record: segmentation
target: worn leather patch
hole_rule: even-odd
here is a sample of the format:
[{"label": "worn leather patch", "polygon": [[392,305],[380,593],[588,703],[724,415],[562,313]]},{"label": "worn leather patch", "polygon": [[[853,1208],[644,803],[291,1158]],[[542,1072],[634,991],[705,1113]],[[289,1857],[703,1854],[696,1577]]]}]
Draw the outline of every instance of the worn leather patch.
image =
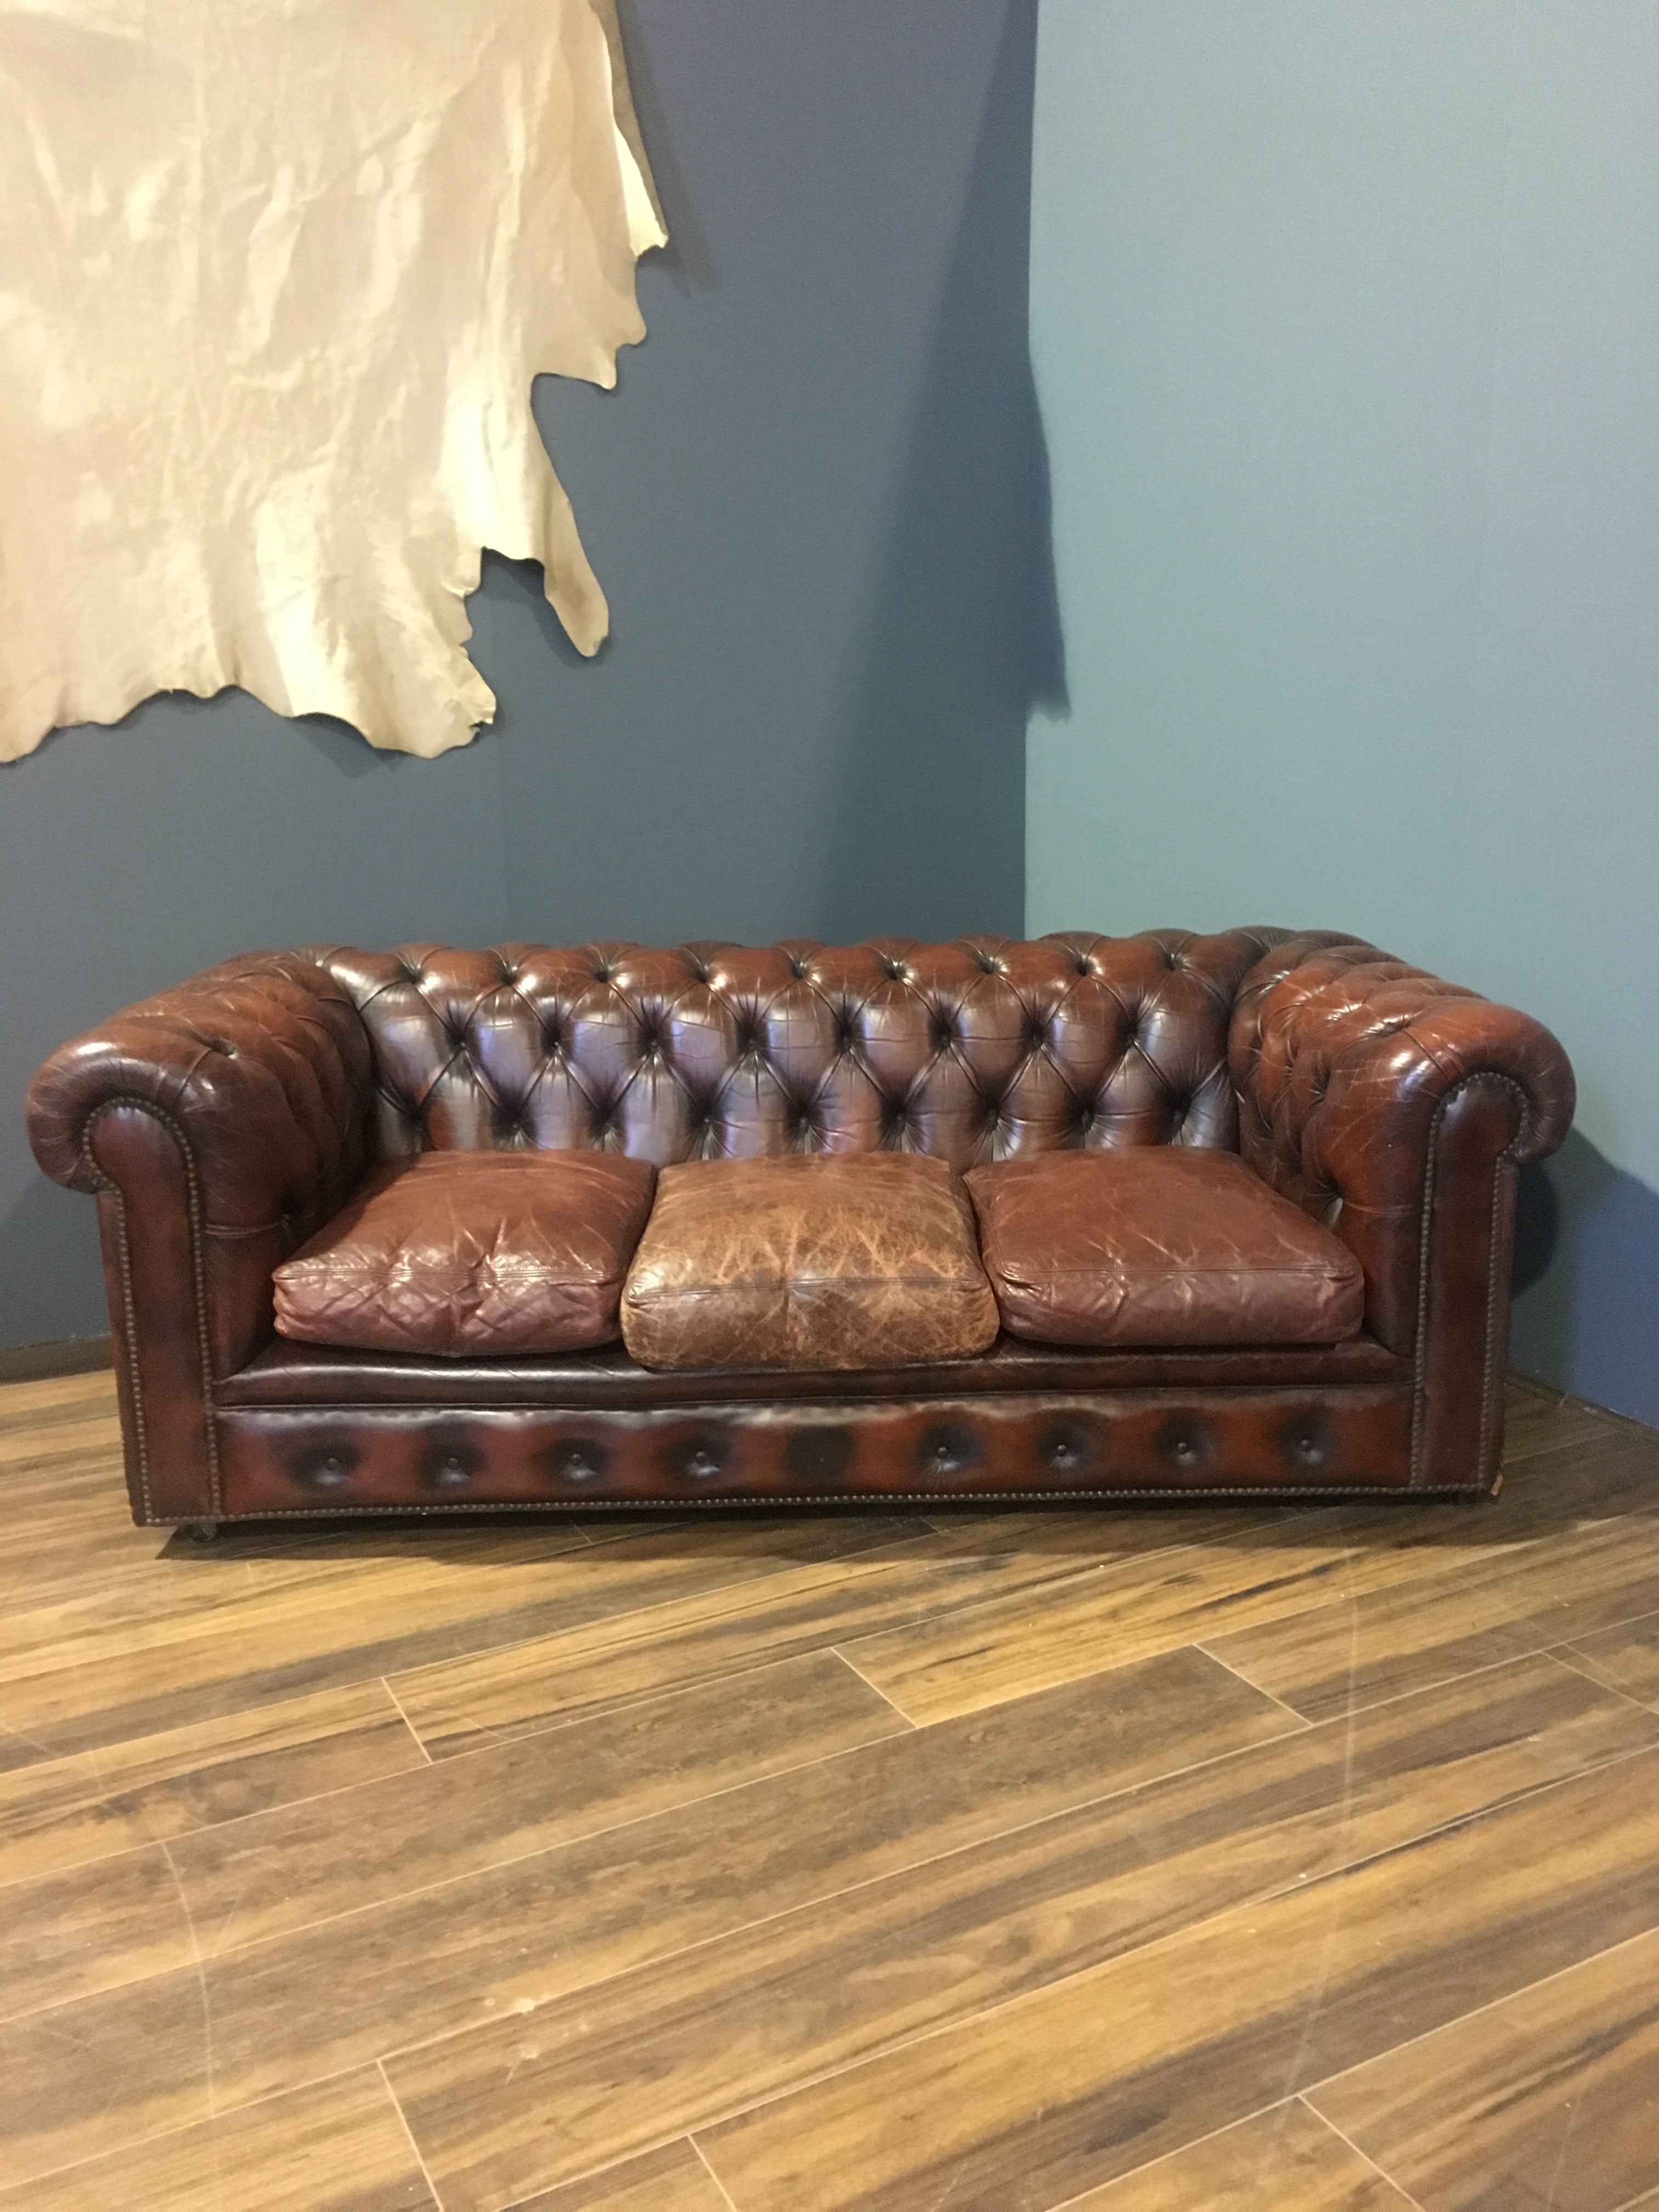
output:
[{"label": "worn leather patch", "polygon": [[942,1161],[910,1155],[872,1153],[849,1157],[805,1156],[686,1164],[662,1171],[657,1200],[623,1292],[621,1327],[629,1352],[644,1365],[659,1368],[773,1367],[871,1369],[971,1357],[987,1349],[998,1332],[996,1305],[978,1258],[972,1213],[958,1177]]}]

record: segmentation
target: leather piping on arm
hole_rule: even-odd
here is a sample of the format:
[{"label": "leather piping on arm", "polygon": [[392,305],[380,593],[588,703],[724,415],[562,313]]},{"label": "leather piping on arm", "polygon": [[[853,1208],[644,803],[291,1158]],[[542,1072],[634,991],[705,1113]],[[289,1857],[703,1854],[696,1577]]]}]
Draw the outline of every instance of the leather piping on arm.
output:
[{"label": "leather piping on arm", "polygon": [[194,1308],[211,1509],[216,1518],[221,1512],[222,1501],[206,1304],[204,1212],[198,1165],[182,1124],[152,1102],[127,1093],[101,1102],[88,1118],[82,1136],[81,1151],[95,1189],[112,1194],[116,1204],[123,1300],[123,1320],[129,1383],[133,1401],[136,1447],[146,1521],[152,1520],[147,1431],[138,1352],[136,1305],[133,1294],[125,1200],[118,1184],[101,1168],[92,1148],[95,1129],[106,1115],[119,1109],[132,1109],[146,1114],[167,1130],[179,1148],[185,1175],[192,1269]]},{"label": "leather piping on arm", "polygon": [[1473,1083],[1497,1083],[1510,1091],[1518,1102],[1520,1119],[1516,1134],[1494,1160],[1489,1215],[1487,1279],[1477,1470],[1485,1468],[1492,1419],[1493,1372],[1497,1357],[1500,1196],[1504,1168],[1519,1157],[1528,1133],[1530,1102],[1522,1085],[1513,1078],[1496,1069],[1474,1071],[1452,1085],[1437,1103],[1431,1124],[1424,1179],[1419,1260],[1419,1271],[1413,1357],[1413,1403],[1408,1486],[1419,1487],[1426,1396],[1427,1322],[1431,1278],[1429,1262],[1433,1226],[1433,1209],[1441,1123],[1449,1107]]}]

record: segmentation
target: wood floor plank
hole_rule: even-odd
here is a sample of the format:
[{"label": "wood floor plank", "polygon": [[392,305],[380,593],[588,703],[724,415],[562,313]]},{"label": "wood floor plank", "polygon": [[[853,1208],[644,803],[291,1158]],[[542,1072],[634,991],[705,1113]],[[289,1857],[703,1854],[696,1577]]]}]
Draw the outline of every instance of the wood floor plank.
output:
[{"label": "wood floor plank", "polygon": [[1310,2102],[1398,2179],[1427,2212],[1613,2212],[1659,2185],[1659,1932],[1596,1957],[1309,2092]]},{"label": "wood floor plank", "polygon": [[1600,1519],[1626,1512],[1650,1513],[1659,1509],[1659,1431],[1646,1432],[1599,1414],[1568,1439],[1540,1439],[1518,1462],[1505,1461],[1500,1495],[1466,1510],[1509,1528],[1525,1523],[1528,1534],[1548,1534],[1583,1519]]},{"label": "wood floor plank", "polygon": [[1072,2201],[1065,2212],[1416,2212],[1411,2199],[1298,2100],[1291,2100]]},{"label": "wood floor plank", "polygon": [[[957,2212],[1042,2212],[1260,2108],[1267,2094],[1283,2097],[1659,1923],[1659,1858],[1650,1850],[1659,1754],[1650,1751],[1551,1788],[1404,1849],[1228,1914],[795,2094],[696,2137],[743,2212],[903,2212],[939,2200]],[[468,2203],[439,2182],[452,2212]]]},{"label": "wood floor plank", "polygon": [[367,2069],[352,2076],[302,2089],[131,2147],[121,2153],[12,2188],[0,2188],[0,2212],[436,2212],[436,2204],[397,2110],[378,2071]]},{"label": "wood floor plank", "polygon": [[115,1413],[116,1388],[112,1370],[106,1368],[27,1381],[15,1381],[0,1384],[0,1433],[45,1425],[66,1407]]},{"label": "wood floor plank", "polygon": [[[810,1654],[727,1682],[701,1686],[572,1725],[552,1748],[535,1738],[493,1747],[181,1838],[168,1853],[205,1952],[231,1949],[455,1880],[907,1730],[905,1721],[833,1653]],[[373,1852],[352,1848],[360,1838],[374,1838]]]},{"label": "wood floor plank", "polygon": [[[810,1561],[887,1545],[921,1528],[873,1515],[855,1519],[707,1524],[694,1531],[659,1530],[603,1545],[541,1546],[537,1531],[503,1532],[450,1553],[428,1536],[427,1556],[365,1561],[354,1575],[348,1546],[341,1571],[319,1578],[284,1560],[268,1589],[247,1583],[248,1560],[213,1547],[179,1577],[176,1606],[163,1594],[137,1621],[85,1617],[98,1607],[71,1603],[0,1621],[0,1764],[21,1764],[26,1756],[58,1756],[526,1638]],[[456,1545],[465,1532],[442,1531],[444,1542]]]},{"label": "wood floor plank", "polygon": [[1470,1559],[1453,1576],[1437,1576],[1308,1610],[1298,1617],[1205,1639],[1218,1657],[1313,1720],[1593,1632],[1603,1623],[1650,1613],[1659,1600],[1659,1516],[1626,1516],[1564,1532],[1553,1541]]},{"label": "wood floor plank", "polygon": [[[1422,1580],[1454,1584],[1476,1559],[1506,1556],[1516,1543],[1516,1522],[1433,1508],[1283,1518],[1229,1533],[1217,1540],[1121,1564],[1109,1562],[1043,1591],[1040,1604],[1021,1590],[845,1645],[855,1665],[919,1723],[942,1718],[1194,1640],[1221,1649],[1217,1639],[1246,1627],[1273,1629],[1294,1615]],[[1530,1533],[1518,1547],[1535,1548]]]},{"label": "wood floor plank", "polygon": [[[654,1608],[396,1677],[392,1686],[424,1746],[437,1758],[487,1740],[507,1740],[651,1694],[670,1683],[716,1678],[804,1650],[824,1648],[1018,1590],[1037,1605],[1071,1577],[1221,1537],[1213,1516],[1181,1513],[981,1517],[850,1559],[822,1563],[672,1601]],[[1261,1527],[1283,1517],[1276,1511],[1252,1517]]]},{"label": "wood floor plank", "polygon": [[[94,1393],[83,1390],[59,1393],[50,1406],[38,1401],[33,1410],[10,1403],[0,1404],[0,1465],[10,1469],[29,1463],[46,1463],[95,1451],[101,1462],[121,1465],[121,1443],[113,1389],[112,1386]],[[45,1393],[45,1385],[21,1386],[27,1391]],[[9,1400],[20,1386],[12,1386],[4,1396]]]},{"label": "wood floor plank", "polygon": [[426,1764],[425,1755],[383,1682],[356,1685],[105,1747],[100,1751],[0,1772],[0,1884],[74,1866]]},{"label": "wood floor plank", "polygon": [[0,1890],[0,2016],[12,2017],[62,2000],[179,1969],[194,1975],[216,1954],[520,1856],[905,1729],[907,1723],[831,1654],[756,1674],[728,1692],[693,1692],[567,1732],[556,1762],[526,1755],[534,1747],[510,1747],[435,1768],[423,1762],[403,1773],[99,1863]]},{"label": "wood floor plank", "polygon": [[[623,2155],[668,2131],[700,2130],[724,2114],[1116,1957],[1239,1903],[1316,1880],[1333,1867],[1402,1845],[1434,1821],[1449,1822],[1658,1739],[1647,1717],[1612,1696],[1589,1699],[1568,1671],[1536,1659],[1497,1677],[1378,1710],[1358,1724],[1295,1733],[920,1864],[570,1994],[388,2060],[388,2072],[447,2205],[496,2205]],[[875,2068],[867,2094],[880,2100],[882,2073]]]},{"label": "wood floor plank", "polygon": [[[1655,1610],[1598,1633],[1580,1637],[1564,1648],[1564,1657],[1598,1680],[1650,1706],[1659,1707],[1659,1607]],[[1659,1601],[1659,1583],[1656,1583],[1654,1595]]]},{"label": "wood floor plank", "polygon": [[1511,1471],[1534,1452],[1585,1443],[1606,1429],[1605,1419],[1596,1409],[1541,1386],[1512,1376],[1507,1391],[1504,1459],[1506,1468]]},{"label": "wood floor plank", "polygon": [[58,1875],[14,1882],[0,1893],[0,2018],[9,2018],[191,1964],[198,1955],[191,1926],[164,1847],[155,1845]]},{"label": "wood floor plank", "polygon": [[[468,1530],[471,1540],[454,1564],[468,1589],[447,1590],[430,1543],[405,1530],[380,1534],[357,1554],[323,1530],[230,1534],[205,1547],[173,1533],[157,1551],[158,1530],[132,1531],[142,1547],[110,1572],[64,1587],[55,1581],[30,1591],[0,1619],[0,1662],[9,1680],[21,1684],[65,1666],[90,1670],[104,1662],[183,1645],[210,1650],[215,1637],[228,1634],[257,1656],[262,1641],[285,1637],[289,1650],[326,1636],[331,1620],[353,1595],[364,1606],[366,1623],[401,1606],[411,1620],[423,1604],[434,1621],[451,1620],[460,1604],[477,1613],[535,1593],[532,1577],[561,1571],[555,1562],[592,1548],[584,1529],[560,1524],[541,1546],[526,1543],[524,1532]],[[313,1631],[304,1626],[307,1605],[318,1614]]]},{"label": "wood floor plank", "polygon": [[731,2212],[731,2203],[690,2143],[683,2141],[572,2185],[521,2201],[511,2212]]},{"label": "wood floor plank", "polygon": [[[1103,1692],[1096,1682],[919,1735],[907,1733],[461,1881],[277,1939],[169,1972],[0,2030],[0,2154],[24,2172],[95,2154],[163,2128],[355,2066],[417,2039],[527,2014],[562,1993],[1040,1816],[1165,1771],[1172,1757],[1203,1759],[1297,1728],[1293,1719],[1199,1655],[1187,1652],[1151,1662]],[[1563,1669],[1576,1694],[1618,1706],[1642,1729],[1649,1717]]]},{"label": "wood floor plank", "polygon": [[[399,2082],[441,2174],[447,2212],[512,2203],[526,2212],[941,2211],[1198,2212],[1399,2212],[1418,2176],[1430,2211],[1578,2212],[1659,2212],[1638,2154],[1651,2118],[1656,2032],[1641,2002],[1658,1944],[1659,1437],[1531,1385],[1511,1385],[1502,1499],[1468,1512],[1409,1505],[736,1522],[580,1518],[238,1528],[206,1548],[129,1520],[111,1374],[0,1386],[8,1540],[0,1554],[0,2207],[434,2212],[435,2197],[385,2075]],[[862,1668],[919,1653],[910,1727]],[[429,1766],[381,1676],[409,1699],[441,1766]],[[698,2151],[728,2160],[728,2197]]]}]

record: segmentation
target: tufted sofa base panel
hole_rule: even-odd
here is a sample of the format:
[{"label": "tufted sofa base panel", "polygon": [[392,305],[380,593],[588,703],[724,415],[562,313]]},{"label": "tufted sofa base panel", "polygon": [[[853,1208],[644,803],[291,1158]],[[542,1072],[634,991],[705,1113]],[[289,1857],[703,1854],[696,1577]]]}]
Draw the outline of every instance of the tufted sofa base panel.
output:
[{"label": "tufted sofa base panel", "polygon": [[219,1416],[223,1518],[371,1511],[723,1505],[789,1506],[871,1499],[909,1504],[1182,1496],[1304,1497],[1334,1492],[1395,1492],[1412,1487],[1413,1390],[1395,1385],[1024,1394],[883,1401],[829,1399],[778,1404],[732,1400],[647,1410],[532,1406],[470,1409],[445,1415],[392,1407],[237,1407]]}]

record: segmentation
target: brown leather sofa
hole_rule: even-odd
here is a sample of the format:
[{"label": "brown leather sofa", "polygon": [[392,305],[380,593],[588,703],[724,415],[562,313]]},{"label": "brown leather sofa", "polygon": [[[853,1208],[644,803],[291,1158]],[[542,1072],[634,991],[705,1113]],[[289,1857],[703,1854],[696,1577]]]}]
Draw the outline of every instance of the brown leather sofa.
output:
[{"label": "brown leather sofa", "polygon": [[[211,1525],[267,1516],[655,1506],[815,1506],[854,1497],[905,1503],[1483,1493],[1498,1485],[1516,1167],[1559,1146],[1572,1116],[1573,1076],[1557,1041],[1533,1021],[1339,935],[1262,930],[822,945],[443,949],[319,949],[245,956],[120,1014],[52,1055],[31,1090],[30,1138],[46,1172],[98,1198],[131,1504],[139,1521]],[[1332,1256],[1322,1341],[1290,1341],[1263,1308],[1260,1341],[1159,1340],[1157,1300],[1124,1339],[1043,1342],[1044,1290],[998,1278],[1006,1332],[978,1356],[853,1366],[646,1367],[616,1343],[557,1355],[339,1347],[276,1334],[272,1276],[393,1163],[435,1150],[596,1151],[657,1164],[815,1152],[927,1154],[967,1176],[987,1243],[1049,1234],[1085,1269],[1103,1218],[994,1164],[1107,1148],[1135,1182],[1143,1244],[1158,1244],[1158,1207],[1202,1231],[1221,1155],[1234,1155]],[[677,1188],[713,1201],[692,1165]],[[1103,1303],[1089,1287],[1083,1334]]]}]

